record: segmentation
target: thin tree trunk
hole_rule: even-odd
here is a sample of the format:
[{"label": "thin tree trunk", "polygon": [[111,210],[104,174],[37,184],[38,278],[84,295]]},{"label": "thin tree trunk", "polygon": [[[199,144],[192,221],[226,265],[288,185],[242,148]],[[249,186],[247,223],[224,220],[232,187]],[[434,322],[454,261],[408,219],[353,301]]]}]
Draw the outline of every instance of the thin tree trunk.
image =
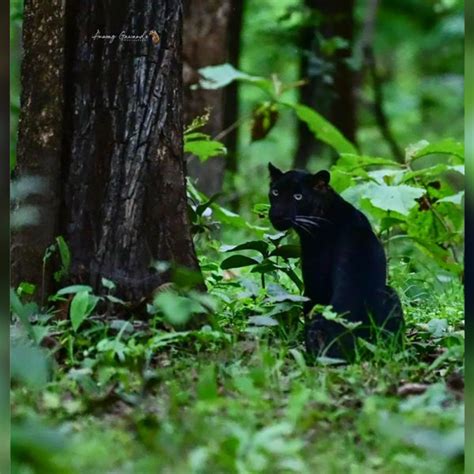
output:
[{"label": "thin tree trunk", "polygon": [[[40,179],[43,183],[42,189],[29,188],[30,194],[20,203],[25,210],[27,205],[36,208],[39,213],[36,220],[32,220],[13,232],[11,252],[12,264],[11,273],[13,286],[18,285],[22,280],[41,286],[43,277],[42,272],[42,261],[46,248],[52,243],[57,231],[57,217],[59,205],[60,171],[62,143],[63,80],[64,30],[64,6],[62,0],[53,0],[46,2],[35,0],[25,0],[23,30],[23,57],[21,69],[21,81],[22,87],[15,177],[26,183],[25,178],[34,177],[37,184]],[[47,274],[45,280],[46,285],[49,279]]]},{"label": "thin tree trunk", "polygon": [[[64,177],[65,204],[63,211],[66,235],[73,255],[72,276],[75,281],[86,281],[99,289],[102,276],[117,282],[121,297],[136,301],[147,295],[165,279],[149,268],[158,259],[198,271],[198,266],[188,220],[182,142],[182,4],[180,0],[70,0],[67,5],[67,41],[68,61],[66,73],[68,103],[66,128],[68,132],[63,160],[67,164]],[[118,37],[122,31],[127,36],[143,36],[138,41],[131,41]],[[99,35],[118,35],[113,39],[100,39]]]},{"label": "thin tree trunk", "polygon": [[[184,115],[186,124],[191,123],[194,118],[205,114],[207,108],[210,108],[210,120],[203,130],[212,136],[216,135],[234,122],[237,116],[237,90],[235,86],[224,89],[214,90],[192,90],[190,86],[199,80],[198,70],[202,67],[230,62],[235,65],[237,61],[242,10],[241,0],[185,0],[184,35],[183,51],[184,65]],[[196,180],[197,187],[206,194],[211,195],[221,191],[226,165],[226,160],[231,159],[235,169],[235,159],[236,137],[235,133],[229,135],[223,140],[229,151],[228,157],[214,157],[202,164],[196,157],[187,157],[187,170],[189,175]]]},{"label": "thin tree trunk", "polygon": [[[303,29],[301,36],[301,47],[303,51],[300,77],[308,79],[308,83],[301,88],[300,97],[301,102],[315,109],[331,122],[350,140],[355,142],[356,126],[356,107],[354,93],[354,73],[347,61],[351,55],[351,50],[354,40],[354,0],[305,0],[306,6],[321,14],[321,22],[318,28],[310,27]],[[304,123],[300,123],[298,127],[299,133],[298,146],[293,165],[298,168],[305,168],[310,158],[320,153],[322,149]],[[316,35],[318,33],[324,38],[341,37],[349,43],[349,48],[339,49],[331,58],[324,55]],[[326,80],[332,76],[332,83]]]},{"label": "thin tree trunk", "polygon": [[[228,62],[238,69],[239,65],[241,41],[241,35],[243,20],[243,16],[244,0],[233,0],[230,14],[228,32]],[[229,129],[234,126],[239,116],[239,82],[234,80],[225,90],[224,123],[224,130]],[[227,148],[226,166],[226,170],[235,174],[238,169],[237,151],[238,135],[238,127],[234,127],[225,137],[224,142]]]}]

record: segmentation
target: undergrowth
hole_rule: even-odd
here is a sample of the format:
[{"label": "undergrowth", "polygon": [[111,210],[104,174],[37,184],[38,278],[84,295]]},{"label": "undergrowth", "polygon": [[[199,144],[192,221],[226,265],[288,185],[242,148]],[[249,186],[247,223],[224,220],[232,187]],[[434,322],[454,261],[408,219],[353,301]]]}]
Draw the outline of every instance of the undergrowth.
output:
[{"label": "undergrowth", "polygon": [[[15,472],[108,473],[243,473],[270,472],[431,473],[462,472],[463,434],[463,292],[458,280],[438,281],[410,273],[407,264],[392,268],[392,281],[402,296],[407,322],[407,343],[404,351],[396,353],[383,346],[372,347],[372,354],[347,366],[325,358],[314,362],[306,360],[301,334],[300,305],[289,278],[270,282],[263,288],[257,276],[246,271],[222,271],[203,263],[210,291],[204,304],[211,315],[208,325],[190,332],[171,325],[164,314],[149,307],[150,318],[127,320],[105,314],[87,318],[76,332],[68,319],[62,317],[60,302],[53,313],[38,314],[31,327],[44,350],[25,345],[25,330],[19,324],[12,327],[14,339],[12,405],[13,424],[12,439]],[[174,317],[181,311],[179,303],[174,310]]]}]

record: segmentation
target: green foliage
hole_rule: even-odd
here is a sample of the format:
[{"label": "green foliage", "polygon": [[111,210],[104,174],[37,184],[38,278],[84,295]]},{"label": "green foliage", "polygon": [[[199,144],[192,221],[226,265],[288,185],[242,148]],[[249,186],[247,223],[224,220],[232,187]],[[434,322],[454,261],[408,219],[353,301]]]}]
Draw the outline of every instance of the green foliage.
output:
[{"label": "green foliage", "polygon": [[92,312],[95,308],[99,300],[97,296],[92,295],[87,291],[80,291],[75,294],[71,302],[70,309],[70,316],[73,329],[77,331],[79,327],[84,321]]},{"label": "green foliage", "polygon": [[189,153],[198,157],[202,161],[206,161],[209,157],[224,155],[227,153],[226,148],[219,141],[211,140],[208,134],[195,132],[191,133],[185,134],[185,142],[184,149],[185,153]]},{"label": "green foliage", "polygon": [[210,111],[207,109],[205,114],[195,118],[191,124],[184,130],[184,152],[189,153],[199,158],[200,161],[205,161],[211,157],[216,156],[226,155],[227,151],[225,146],[218,141],[214,140],[207,134],[195,131],[206,125],[210,117]]},{"label": "green foliage", "polygon": [[173,326],[184,326],[194,314],[206,313],[206,309],[195,299],[188,297],[178,295],[173,292],[162,292],[155,297],[153,301],[153,306],[150,310],[152,313],[158,310],[162,312],[166,320]]},{"label": "green foliage", "polygon": [[[388,0],[380,10],[376,40],[378,65],[386,95],[386,111],[398,142],[406,146],[404,163],[394,161],[373,119],[373,92],[362,76],[359,91],[359,126],[356,147],[319,113],[298,102],[299,62],[296,46],[303,26],[318,24],[318,16],[299,1],[248,0],[242,41],[241,72],[227,63],[201,69],[202,87],[214,90],[238,80],[240,87],[239,175],[232,176],[232,189],[240,199],[240,212],[228,209],[229,192],[207,197],[188,182],[189,214],[208,293],[192,291],[200,276],[174,266],[172,262],[153,262],[155,270],[172,274],[173,284],[161,286],[140,308],[117,297],[115,282],[103,278],[100,296],[88,285],[69,285],[35,303],[37,289],[27,281],[11,292],[12,334],[12,455],[15,472],[166,472],[187,473],[313,472],[462,473],[464,340],[462,271],[464,148],[458,140],[462,137],[462,6],[456,1],[422,2],[418,0]],[[310,168],[330,168],[332,186],[367,214],[385,246],[390,265],[390,282],[401,296],[407,320],[406,349],[396,352],[380,343],[365,345],[366,357],[346,366],[332,359],[306,360],[301,309],[303,301],[298,242],[293,232],[273,234],[268,221],[266,166],[269,160],[289,170],[299,122],[307,126],[317,141],[330,147],[333,155],[314,156]],[[200,130],[209,120],[209,111],[185,129],[185,151],[203,161],[227,152],[218,137],[211,137]],[[23,205],[28,194],[42,191],[43,182],[32,180],[12,183],[13,222],[17,228],[35,221],[36,210]],[[67,244],[60,236],[46,252],[44,263],[53,265],[60,285],[70,272],[71,257]],[[12,138],[19,109],[18,66],[12,67]],[[340,38],[320,41],[326,58],[347,46]],[[14,1],[12,37],[17,47],[22,5]],[[321,307],[324,317],[348,323],[329,307]],[[323,60],[317,64],[323,80],[332,80]],[[356,22],[364,21],[365,5],[356,6]],[[356,69],[362,59],[355,56],[349,60]],[[203,321],[191,330],[185,323]],[[397,49],[402,30],[406,41]],[[11,166],[16,162],[12,147]]]},{"label": "green foliage", "polygon": [[[377,346],[371,359],[346,366],[329,365],[325,359],[315,366],[307,365],[299,336],[288,332],[290,315],[299,313],[296,295],[273,283],[262,289],[249,273],[225,281],[226,270],[214,269],[206,274],[210,295],[219,302],[212,325],[193,331],[161,330],[161,313],[155,313],[147,324],[138,320],[87,321],[74,333],[59,320],[49,329],[51,334],[61,333],[62,344],[67,348],[69,336],[75,337],[71,357],[59,358],[61,369],[53,374],[53,379],[38,392],[35,384],[12,392],[13,419],[31,414],[15,424],[13,457],[18,466],[53,466],[60,472],[124,471],[149,472],[339,472],[352,463],[365,472],[383,467],[388,472],[461,472],[463,414],[454,380],[463,361],[462,288],[458,283],[444,283],[436,290],[426,278],[421,283],[427,295],[423,299],[403,296],[417,274],[404,267],[397,270],[410,329],[407,351],[392,355],[385,346]],[[159,294],[159,301],[169,309],[183,304],[175,293],[169,303]],[[34,413],[56,419],[61,429],[47,427]],[[32,360],[27,352],[17,360],[27,368]],[[72,417],[75,429],[63,435]],[[24,457],[29,448],[34,455]]]},{"label": "green foliage", "polygon": [[[431,143],[424,140],[406,148],[406,163],[397,163],[387,158],[373,157],[359,154],[355,147],[337,129],[314,110],[304,105],[283,101],[282,95],[291,85],[286,86],[274,77],[267,80],[252,81],[254,85],[272,96],[271,106],[275,112],[285,107],[293,109],[300,120],[307,124],[315,139],[330,145],[341,156],[331,170],[333,174],[333,186],[348,200],[368,213],[376,227],[390,239],[390,234],[397,238],[404,234],[410,238],[443,268],[460,273],[462,269],[459,255],[462,250],[462,191],[453,187],[449,179],[449,171],[464,174],[464,146],[451,138]],[[201,81],[201,87],[209,87],[209,81],[214,81],[214,88],[226,86],[233,81],[248,81],[247,75],[225,66],[206,69],[205,81]],[[224,268],[253,266],[253,271],[263,274],[279,268],[271,259],[256,259],[240,256],[232,256],[223,262]],[[276,118],[259,132],[263,139],[275,125]],[[429,157],[435,157],[435,161],[419,163]],[[419,215],[425,211],[431,218]]]},{"label": "green foliage", "polygon": [[353,144],[349,141],[329,122],[314,110],[307,106],[300,104],[286,104],[296,112],[298,118],[302,121],[307,124],[310,130],[314,135],[316,139],[321,141],[331,146],[339,153],[350,153],[357,154],[357,151]]}]

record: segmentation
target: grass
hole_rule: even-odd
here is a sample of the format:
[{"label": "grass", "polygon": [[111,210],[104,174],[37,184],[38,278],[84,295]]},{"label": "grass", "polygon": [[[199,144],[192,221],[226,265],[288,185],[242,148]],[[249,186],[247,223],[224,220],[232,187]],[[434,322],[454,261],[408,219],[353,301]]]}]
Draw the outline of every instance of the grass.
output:
[{"label": "grass", "polygon": [[408,343],[405,352],[391,353],[389,348],[377,347],[371,357],[343,366],[306,363],[298,325],[284,322],[284,314],[275,315],[281,326],[258,326],[249,324],[250,316],[267,304],[266,312],[284,304],[288,315],[299,311],[297,303],[268,303],[268,291],[239,276],[215,282],[210,292],[217,304],[212,324],[199,331],[174,333],[174,339],[166,339],[166,322],[158,315],[146,322],[136,321],[133,331],[125,330],[122,322],[91,318],[75,335],[68,320],[45,319],[41,324],[55,355],[53,375],[48,383],[27,386],[19,375],[12,391],[14,473],[113,473],[305,473],[462,473],[463,431],[463,300],[461,284],[453,282],[441,284],[424,280],[415,297],[412,282],[396,268],[394,281],[406,283],[398,291],[412,295],[403,297],[407,320]]}]

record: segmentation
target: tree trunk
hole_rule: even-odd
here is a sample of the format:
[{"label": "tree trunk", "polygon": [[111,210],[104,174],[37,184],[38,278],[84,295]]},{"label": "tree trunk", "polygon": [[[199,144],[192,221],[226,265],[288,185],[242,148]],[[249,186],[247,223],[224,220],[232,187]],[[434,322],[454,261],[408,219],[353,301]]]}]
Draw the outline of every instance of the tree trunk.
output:
[{"label": "tree trunk", "polygon": [[[42,261],[46,248],[52,243],[57,231],[57,218],[59,206],[60,169],[62,142],[64,24],[64,8],[62,0],[54,0],[47,2],[36,0],[25,0],[23,30],[23,57],[21,69],[21,81],[22,87],[15,178],[21,179],[28,188],[28,179],[33,177],[37,184],[41,180],[42,184],[41,189],[32,187],[33,180],[30,179],[30,194],[20,202],[24,210],[31,206],[38,211],[37,219],[26,222],[12,233],[12,266],[11,270],[12,284],[16,287],[22,280],[41,286],[43,278],[42,273]],[[45,283],[49,280],[46,274]]]},{"label": "tree trunk", "polygon": [[[225,88],[224,129],[229,131],[224,140],[228,152],[226,159],[226,170],[232,173],[236,173],[238,169],[237,151],[238,133],[238,129],[235,125],[238,119],[239,113],[239,82],[235,81]],[[228,45],[228,54],[229,52],[228,62],[238,69],[239,65],[241,40],[241,35],[243,20],[243,16],[244,0],[233,0],[231,12],[229,20]]]},{"label": "tree trunk", "polygon": [[[303,52],[301,64],[301,78],[308,78],[308,83],[301,88],[300,101],[316,110],[335,125],[349,140],[355,142],[356,126],[356,112],[354,92],[354,72],[346,62],[351,56],[351,52],[354,40],[354,0],[305,0],[306,6],[321,15],[321,22],[317,28],[312,27],[304,28],[301,35],[301,48]],[[316,142],[314,137],[305,124],[300,122],[298,126],[299,134],[298,146],[293,165],[298,168],[305,168],[310,158],[321,152],[321,146]],[[336,36],[345,39],[349,44],[348,48],[339,49],[331,56],[325,55],[317,38],[318,32],[325,40]],[[332,77],[332,82],[328,81]]]},{"label": "tree trunk", "polygon": [[[236,121],[237,115],[237,86],[216,90],[193,90],[189,87],[199,81],[198,68],[229,62],[237,67],[243,2],[236,0],[185,0],[183,60],[184,58],[184,115],[186,124],[190,124],[195,117],[204,115],[206,108],[210,108],[210,119],[203,131],[214,137]],[[235,170],[236,131],[228,134],[223,140],[228,150],[228,157],[213,157],[202,164],[196,157],[187,157],[187,172],[196,182],[198,188],[207,195],[215,194],[221,190],[226,167]],[[229,159],[231,165],[225,165]]]},{"label": "tree trunk", "polygon": [[[64,186],[65,205],[62,211],[66,235],[73,255],[72,276],[74,281],[88,282],[98,291],[102,276],[117,283],[119,296],[134,301],[143,298],[164,281],[163,276],[149,268],[154,261],[166,261],[195,270],[198,266],[188,220],[182,137],[182,4],[180,0],[72,0],[67,3],[67,57],[66,76],[68,104],[66,111],[66,143],[63,158],[65,163]],[[110,39],[103,35],[117,35]]]}]

